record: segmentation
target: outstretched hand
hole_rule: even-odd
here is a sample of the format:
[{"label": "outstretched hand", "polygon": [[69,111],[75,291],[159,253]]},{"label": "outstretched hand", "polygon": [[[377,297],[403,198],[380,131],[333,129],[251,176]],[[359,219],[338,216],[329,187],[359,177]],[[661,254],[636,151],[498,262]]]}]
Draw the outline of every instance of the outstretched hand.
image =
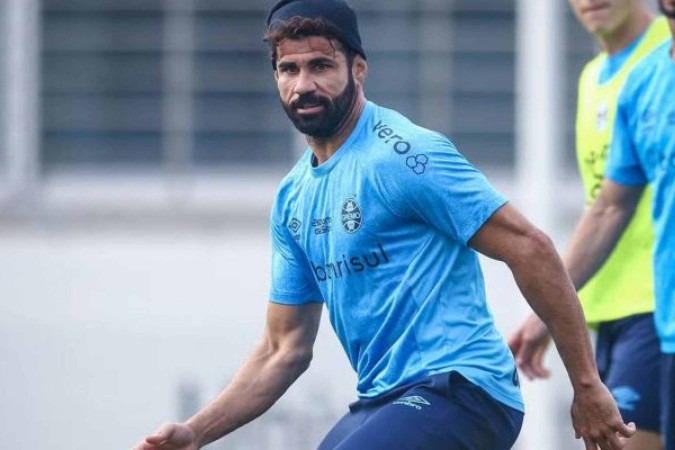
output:
[{"label": "outstretched hand", "polygon": [[575,393],[571,411],[576,439],[583,439],[586,450],[618,450],[624,448],[625,440],[634,434],[636,430],[635,423],[625,424],[610,392],[599,380],[590,387],[581,388],[581,393],[575,389]]},{"label": "outstretched hand", "polygon": [[180,423],[168,423],[163,425],[152,435],[146,437],[145,440],[136,445],[132,450],[196,450],[199,448],[196,441],[196,437],[191,428],[184,424]]},{"label": "outstretched hand", "polygon": [[543,361],[551,339],[548,329],[541,319],[536,314],[531,313],[527,318],[511,336],[509,339],[508,344],[515,358],[517,366],[528,379],[532,380],[538,378],[548,378],[551,372],[544,366]]}]

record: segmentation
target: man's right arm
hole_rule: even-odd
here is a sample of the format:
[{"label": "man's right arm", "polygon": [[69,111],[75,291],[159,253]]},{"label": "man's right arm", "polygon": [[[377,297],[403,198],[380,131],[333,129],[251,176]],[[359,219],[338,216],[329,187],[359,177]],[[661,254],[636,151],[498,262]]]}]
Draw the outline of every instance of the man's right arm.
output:
[{"label": "man's right arm", "polygon": [[266,329],[262,340],[255,348],[235,375],[232,381],[217,398],[184,423],[169,423],[164,425],[155,433],[136,446],[133,450],[195,450],[224,436],[254,419],[270,408],[308,367],[312,357],[312,350],[318,329],[323,305],[319,302],[293,306],[270,303],[268,311]]},{"label": "man's right arm", "polygon": [[[644,186],[633,186],[621,184],[605,179],[598,197],[590,208],[586,211],[578,222],[564,256],[564,262],[575,289],[580,290],[594,275],[608,258],[630,221],[642,195]],[[546,377],[549,373],[543,366],[543,355],[547,349],[550,339],[549,333],[544,323],[532,312],[509,340],[509,345],[514,354],[518,366],[528,378]]]}]

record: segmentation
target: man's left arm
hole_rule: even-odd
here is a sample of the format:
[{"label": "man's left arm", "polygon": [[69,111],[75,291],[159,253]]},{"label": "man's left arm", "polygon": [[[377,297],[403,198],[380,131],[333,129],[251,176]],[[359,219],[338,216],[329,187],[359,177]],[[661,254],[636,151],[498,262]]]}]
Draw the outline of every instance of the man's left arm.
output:
[{"label": "man's left arm", "polygon": [[618,449],[623,448],[620,436],[630,437],[636,428],[624,424],[613,398],[599,378],[582,310],[573,285],[551,240],[542,232],[535,227],[511,205],[507,204],[494,213],[469,241],[470,246],[486,256],[505,262],[511,270],[522,293],[532,308],[548,327],[566,368],[574,390],[574,398],[572,406],[572,415],[576,436],[583,438],[587,450],[596,449],[598,445],[603,449]]}]

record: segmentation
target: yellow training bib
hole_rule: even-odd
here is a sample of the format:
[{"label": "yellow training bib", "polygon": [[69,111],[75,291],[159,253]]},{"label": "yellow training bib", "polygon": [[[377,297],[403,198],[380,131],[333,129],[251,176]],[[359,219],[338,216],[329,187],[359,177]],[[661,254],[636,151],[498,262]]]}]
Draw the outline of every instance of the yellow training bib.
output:
[{"label": "yellow training bib", "polygon": [[[647,188],[631,222],[607,261],[596,274],[579,292],[587,322],[592,325],[654,310],[653,263],[653,249],[654,235],[651,211],[651,189]],[[576,146],[578,162],[585,191],[586,204],[591,205],[598,195],[603,180],[606,161],[611,139],[619,94],[628,75],[634,66],[651,51],[670,36],[667,22],[663,17],[653,22],[620,70],[604,83],[600,83],[600,72],[607,57],[605,53],[600,54],[586,65],[579,80],[578,105],[576,124]]]}]

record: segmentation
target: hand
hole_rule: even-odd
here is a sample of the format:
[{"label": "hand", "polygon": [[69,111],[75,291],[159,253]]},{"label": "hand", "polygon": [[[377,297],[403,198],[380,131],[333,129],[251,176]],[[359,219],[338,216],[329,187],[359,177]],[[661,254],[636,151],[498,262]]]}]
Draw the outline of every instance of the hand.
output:
[{"label": "hand", "polygon": [[179,423],[168,423],[163,425],[152,435],[146,437],[144,441],[136,445],[132,450],[196,450],[199,448],[196,441],[195,433],[187,425]]},{"label": "hand", "polygon": [[521,370],[526,377],[531,380],[538,378],[549,378],[550,372],[543,364],[543,360],[551,340],[550,334],[546,326],[536,314],[531,313],[510,338],[508,344],[516,360],[517,367]]},{"label": "hand", "polygon": [[586,450],[597,450],[598,446],[602,450],[624,449],[625,440],[634,434],[636,430],[635,424],[631,422],[627,426],[623,421],[615,402],[608,389],[599,380],[589,387],[584,387],[582,392],[575,391],[571,412],[576,439],[583,438]]}]

